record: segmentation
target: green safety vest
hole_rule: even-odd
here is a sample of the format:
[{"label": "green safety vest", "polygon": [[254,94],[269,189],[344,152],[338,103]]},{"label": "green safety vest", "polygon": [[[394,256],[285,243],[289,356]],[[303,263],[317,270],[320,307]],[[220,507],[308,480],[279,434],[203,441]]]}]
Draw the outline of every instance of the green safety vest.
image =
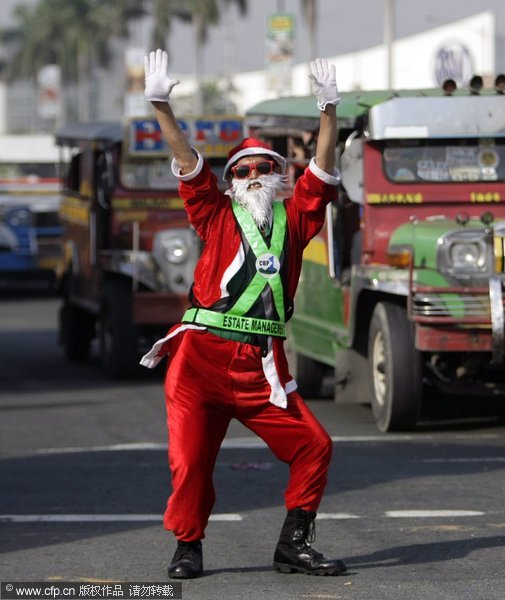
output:
[{"label": "green safety vest", "polygon": [[[232,209],[256,259],[256,274],[231,308],[225,312],[218,312],[210,309],[196,308],[189,308],[183,316],[182,322],[189,322],[216,328],[244,333],[282,337],[286,337],[285,332],[284,292],[280,274],[280,259],[284,244],[286,225],[286,211],[282,202],[273,202],[273,225],[270,248],[266,244],[249,212],[232,200]],[[244,316],[251,308],[261,295],[266,286],[270,286],[276,310],[281,320],[274,320]]]}]

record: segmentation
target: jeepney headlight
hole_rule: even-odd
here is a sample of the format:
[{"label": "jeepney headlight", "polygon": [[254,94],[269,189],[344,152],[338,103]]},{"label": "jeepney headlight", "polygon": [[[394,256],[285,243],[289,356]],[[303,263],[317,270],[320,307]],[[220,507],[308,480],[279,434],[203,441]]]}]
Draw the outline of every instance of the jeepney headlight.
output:
[{"label": "jeepney headlight", "polygon": [[6,223],[12,227],[29,227],[32,223],[32,214],[30,210],[26,208],[14,208],[7,212],[5,219]]},{"label": "jeepney headlight", "polygon": [[450,255],[453,266],[456,269],[481,269],[485,262],[485,254],[480,244],[476,243],[454,243],[450,249]]},{"label": "jeepney headlight", "polygon": [[153,241],[152,256],[162,275],[167,288],[173,292],[188,293],[193,277],[193,271],[200,253],[200,246],[195,231],[190,227],[180,227],[157,232]]},{"label": "jeepney headlight", "polygon": [[438,252],[438,261],[440,270],[448,274],[456,277],[469,278],[475,276],[487,276],[491,275],[493,262],[491,245],[487,241],[487,233],[484,231],[460,231],[449,234],[443,238],[439,245]]},{"label": "jeepney headlight", "polygon": [[187,259],[188,253],[188,248],[187,244],[183,239],[179,238],[164,239],[161,243],[163,250],[164,255],[167,261],[173,264],[179,264],[183,262]]}]

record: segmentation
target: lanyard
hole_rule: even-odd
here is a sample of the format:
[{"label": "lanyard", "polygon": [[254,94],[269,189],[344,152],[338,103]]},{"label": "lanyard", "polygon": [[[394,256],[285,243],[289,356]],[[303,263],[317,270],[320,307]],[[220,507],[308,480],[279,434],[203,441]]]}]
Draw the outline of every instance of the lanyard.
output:
[{"label": "lanyard", "polygon": [[[248,285],[230,309],[225,313],[199,308],[190,308],[185,312],[182,321],[196,323],[240,332],[285,337],[284,293],[280,273],[280,258],[283,251],[286,227],[286,211],[282,202],[273,202],[273,225],[270,246],[268,247],[249,212],[232,200],[232,208],[241,229],[256,259],[256,273]],[[259,298],[266,286],[270,287],[279,319],[279,321],[244,316]]]},{"label": "lanyard", "polygon": [[251,248],[256,259],[257,272],[247,287],[228,312],[238,316],[243,316],[252,306],[261,294],[266,285],[270,286],[279,318],[284,322],[284,296],[281,278],[279,271],[280,267],[280,259],[284,243],[286,224],[286,211],[282,202],[273,202],[273,225],[270,248],[266,244],[249,212],[232,200],[232,208],[239,224]]}]

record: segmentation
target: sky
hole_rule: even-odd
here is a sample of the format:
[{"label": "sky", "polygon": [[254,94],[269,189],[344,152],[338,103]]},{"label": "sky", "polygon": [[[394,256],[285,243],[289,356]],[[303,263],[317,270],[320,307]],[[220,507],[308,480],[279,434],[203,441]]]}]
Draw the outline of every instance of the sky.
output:
[{"label": "sky", "polygon": [[[265,45],[266,23],[268,15],[276,12],[279,5],[287,13],[294,14],[297,22],[294,47],[294,63],[305,62],[308,57],[308,35],[300,10],[300,0],[249,0],[248,17],[240,18],[236,10],[230,10],[219,27],[211,29],[205,56],[204,72],[208,74],[224,74],[227,68],[234,72],[239,72],[262,69],[265,63]],[[328,57],[355,51],[381,44],[384,39],[385,0],[318,0],[317,51],[319,55]],[[497,18],[497,31],[505,29],[505,1],[499,0],[396,0],[395,37],[403,37],[424,31],[489,9],[495,11]],[[194,58],[190,26],[178,24],[167,44],[171,59],[170,67],[177,73],[193,72]]]},{"label": "sky", "polygon": [[[246,17],[241,18],[234,7],[224,12],[221,24],[210,29],[208,43],[205,49],[204,74],[211,76],[262,69],[265,64],[265,40],[267,16],[279,11],[294,15],[296,20],[294,47],[294,63],[305,62],[308,58],[308,35],[300,10],[301,0],[249,0],[249,9]],[[386,0],[318,0],[317,54],[328,57],[351,52],[381,44],[384,38],[384,19]],[[493,10],[497,17],[497,32],[505,30],[505,0],[395,0],[395,37],[404,37],[458,20],[486,10]],[[190,26],[176,22],[166,46],[170,56],[169,69],[176,74],[191,74],[194,70],[194,53]],[[32,5],[38,0],[0,0],[0,21],[3,25],[8,24],[13,7],[20,3]],[[132,27],[134,43],[149,50],[149,25],[145,21]],[[498,70],[505,70],[505,36],[498,34],[497,62]]]}]

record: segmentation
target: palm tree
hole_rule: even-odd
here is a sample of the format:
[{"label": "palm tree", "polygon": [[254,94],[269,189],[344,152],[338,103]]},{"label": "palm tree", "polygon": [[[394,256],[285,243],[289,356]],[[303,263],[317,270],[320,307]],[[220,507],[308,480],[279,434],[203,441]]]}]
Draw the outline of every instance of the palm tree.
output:
[{"label": "palm tree", "polygon": [[177,0],[153,0],[153,25],[151,39],[151,44],[153,48],[162,48],[168,50],[166,42],[166,39],[170,32],[171,28],[171,21],[173,13],[183,8],[183,3]]},{"label": "palm tree", "polygon": [[39,69],[46,64],[56,62],[57,56],[54,47],[45,43],[54,33],[51,20],[47,18],[47,6],[38,5],[35,9],[31,9],[24,5],[17,5],[14,11],[14,17],[19,23],[18,27],[13,27],[0,30],[0,40],[5,46],[14,48],[15,52],[3,66],[3,75],[8,82],[21,78],[32,78]]},{"label": "palm tree", "polygon": [[233,3],[237,6],[241,15],[245,15],[247,11],[247,0],[154,0],[154,8],[155,22],[152,39],[153,47],[166,47],[165,41],[170,30],[171,18],[177,18],[193,24],[195,51],[195,66],[194,70],[196,85],[196,89],[194,97],[194,114],[201,114],[203,106],[202,85],[204,57],[204,47],[208,37],[209,27],[219,24],[221,16],[221,10],[227,10]]},{"label": "palm tree", "polygon": [[128,36],[128,22],[146,13],[142,3],[137,0],[71,0],[42,0],[31,10],[24,6],[17,7],[15,14],[19,26],[0,31],[0,40],[11,50],[10,59],[4,70],[4,75],[7,81],[24,78],[34,78],[40,68],[50,62],[60,65],[64,82],[77,81],[79,90],[79,120],[88,120],[90,116],[90,80],[92,69],[96,66],[107,67],[111,58],[111,41],[115,38]]}]

